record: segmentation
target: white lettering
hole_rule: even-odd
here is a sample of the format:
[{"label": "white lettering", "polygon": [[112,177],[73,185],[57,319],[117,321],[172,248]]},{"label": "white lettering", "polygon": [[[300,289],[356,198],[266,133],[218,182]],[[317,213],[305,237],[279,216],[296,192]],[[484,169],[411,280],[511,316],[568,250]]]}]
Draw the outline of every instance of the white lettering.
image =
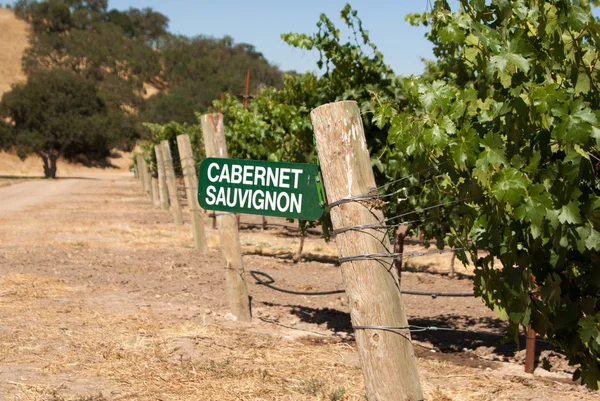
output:
[{"label": "white lettering", "polygon": [[288,188],[290,187],[288,183],[284,182],[287,181],[289,178],[290,177],[286,174],[292,171],[288,168],[281,168],[280,171],[279,175],[280,175],[279,183],[279,187],[284,188]]},{"label": "white lettering", "polygon": [[241,182],[245,185],[252,185],[252,170],[254,170],[254,166],[250,166],[246,165],[248,166],[244,166],[243,178],[243,182]]},{"label": "white lettering", "polygon": [[218,192],[217,197],[215,204],[217,205],[221,204],[226,207],[225,187],[220,187]]},{"label": "white lettering", "polygon": [[[286,192],[282,192],[278,194],[277,205],[280,212],[285,212],[289,209],[290,201],[289,196]],[[282,206],[282,198],[285,202],[285,207]]]},{"label": "white lettering", "polygon": [[297,213],[301,213],[302,198],[303,194],[291,194],[291,207],[290,211],[294,213],[294,208]]},{"label": "white lettering", "polygon": [[215,201],[215,194],[216,188],[213,186],[208,186],[207,189],[207,197],[205,200],[205,202],[209,205],[214,205]]},{"label": "white lettering", "polygon": [[265,209],[276,211],[276,205],[277,193],[275,192],[266,191],[265,200]]},{"label": "white lettering", "polygon": [[242,166],[238,165],[232,165],[231,174],[231,179],[230,183],[237,184],[241,183],[242,179]]},{"label": "white lettering", "polygon": [[259,185],[264,186],[265,186],[265,177],[266,171],[265,167],[261,166],[256,166],[255,170],[254,181],[254,186],[258,185],[258,181],[260,180],[261,184]]},{"label": "white lettering", "polygon": [[292,188],[297,189],[298,187],[298,185],[299,175],[304,171],[300,169],[291,169],[291,171],[294,175],[294,187]]},{"label": "white lettering", "polygon": [[269,186],[278,186],[278,181],[279,169],[274,169],[269,167],[267,170],[267,181],[266,185]]},{"label": "white lettering", "polygon": [[207,172],[209,181],[214,182],[216,182],[219,178],[219,176],[218,175],[212,176],[211,173],[212,169],[215,168],[219,169],[219,167],[217,163],[211,163],[208,168]]},{"label": "white lettering", "polygon": [[[265,209],[264,208],[264,192],[261,190],[256,190],[253,195],[252,200],[253,206],[254,204],[254,209],[261,210]],[[257,195],[259,195],[260,193],[260,198],[257,199]]]},{"label": "white lettering", "polygon": [[237,202],[237,191],[233,190],[232,192],[232,188],[227,188],[227,206],[231,207],[235,207]]},{"label": "white lettering", "polygon": [[[240,202],[240,207],[246,207],[246,202],[250,203],[251,195],[252,194],[252,190],[246,190],[242,192],[242,189],[236,187],[236,191],[240,191],[237,193],[239,193],[238,198]],[[252,207],[249,203],[248,207]]]},{"label": "white lettering", "polygon": [[228,183],[230,179],[229,170],[229,168],[227,164],[224,164],[223,166],[219,180],[220,183],[226,182]]}]

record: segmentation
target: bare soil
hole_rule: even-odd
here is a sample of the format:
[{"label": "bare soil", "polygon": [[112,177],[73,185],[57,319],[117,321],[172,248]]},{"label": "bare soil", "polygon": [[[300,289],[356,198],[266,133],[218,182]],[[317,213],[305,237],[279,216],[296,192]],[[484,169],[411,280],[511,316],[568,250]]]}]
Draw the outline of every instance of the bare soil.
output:
[{"label": "bare soil", "polygon": [[[0,189],[0,260],[0,400],[364,400],[365,391],[350,323],[346,298],[343,294],[316,297],[279,293],[257,284],[246,274],[253,311],[253,322],[245,325],[230,319],[224,288],[224,275],[216,231],[206,219],[210,250],[206,255],[194,250],[189,223],[175,227],[169,214],[154,207],[141,190],[139,182],[127,174],[94,176],[90,179],[43,181],[34,204],[7,195],[31,190],[29,181]],[[573,368],[566,365],[561,354],[542,344],[537,348],[554,366],[550,372],[538,368],[533,376],[523,373],[522,353],[515,344],[504,344],[500,336],[506,324],[476,298],[436,298],[408,295],[403,296],[412,325],[473,329],[484,333],[413,333],[426,400],[597,400],[599,396],[568,380]],[[241,235],[246,270],[262,270],[275,277],[275,285],[298,291],[319,291],[343,288],[334,245],[312,235],[306,242],[304,258],[298,265],[290,260],[300,241],[292,230],[279,227],[263,231],[243,224]],[[417,291],[472,292],[472,269],[457,266],[457,278],[448,278],[449,254],[410,259],[402,278],[403,289]],[[260,216],[241,216],[244,223],[260,223]],[[291,224],[270,218],[269,223]]]}]

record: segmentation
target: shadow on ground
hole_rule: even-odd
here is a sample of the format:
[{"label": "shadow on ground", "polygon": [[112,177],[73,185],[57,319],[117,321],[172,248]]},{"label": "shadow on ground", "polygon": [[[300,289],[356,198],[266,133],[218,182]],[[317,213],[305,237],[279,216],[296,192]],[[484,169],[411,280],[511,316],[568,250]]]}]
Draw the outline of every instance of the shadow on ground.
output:
[{"label": "shadow on ground", "polygon": [[[456,352],[473,351],[481,347],[487,347],[496,355],[504,357],[512,357],[518,351],[525,348],[525,337],[521,336],[517,345],[514,341],[504,341],[503,336],[507,327],[507,323],[497,318],[482,317],[477,319],[466,315],[441,315],[436,317],[412,319],[408,321],[411,326],[457,329],[460,331],[445,331],[438,330],[414,331],[410,334],[414,340],[426,343],[443,352]],[[352,334],[353,330],[349,313],[331,308],[314,308],[305,306],[264,302],[264,305],[289,308],[291,314],[297,317],[303,322],[322,326],[338,334],[343,333]],[[536,354],[546,350],[554,349],[549,343],[538,341],[536,348]]]}]

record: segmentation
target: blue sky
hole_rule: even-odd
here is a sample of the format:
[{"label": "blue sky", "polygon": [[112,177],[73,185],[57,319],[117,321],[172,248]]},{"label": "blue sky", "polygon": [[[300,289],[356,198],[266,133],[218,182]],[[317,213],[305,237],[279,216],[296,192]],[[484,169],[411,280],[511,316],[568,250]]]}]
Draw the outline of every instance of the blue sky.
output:
[{"label": "blue sky", "polygon": [[[304,0],[300,1],[272,0],[228,0],[214,1],[164,0],[109,0],[109,7],[123,10],[131,7],[140,8],[149,7],[166,15],[170,18],[169,28],[171,32],[188,36],[205,35],[219,37],[226,35],[232,36],[236,42],[250,43],[270,61],[284,70],[295,70],[299,72],[316,71],[316,63],[317,57],[314,53],[293,49],[281,40],[280,34],[289,32],[298,33],[313,33],[317,31],[316,24],[321,13],[328,15],[339,28],[343,25],[338,15],[348,0]],[[369,31],[371,39],[383,53],[386,61],[396,73],[405,75],[422,73],[423,68],[421,57],[432,59],[431,45],[423,36],[427,29],[413,27],[403,20],[407,13],[426,11],[427,0],[354,0],[349,3],[356,9],[363,22],[363,27]]]}]

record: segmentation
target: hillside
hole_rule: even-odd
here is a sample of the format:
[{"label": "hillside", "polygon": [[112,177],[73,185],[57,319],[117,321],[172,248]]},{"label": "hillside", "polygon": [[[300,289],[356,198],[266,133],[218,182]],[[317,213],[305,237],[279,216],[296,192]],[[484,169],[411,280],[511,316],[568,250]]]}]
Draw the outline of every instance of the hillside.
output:
[{"label": "hillside", "polygon": [[[25,81],[26,77],[21,68],[21,58],[28,45],[29,24],[17,18],[11,10],[0,7],[0,43],[2,43],[2,50],[0,54],[0,97],[6,92],[8,92],[13,84]],[[33,155],[24,160],[20,160],[14,152],[0,152],[0,176],[43,176],[43,168],[40,158]],[[105,172],[112,173],[120,171],[128,171],[130,163],[130,153],[115,152],[116,158],[109,158],[110,163],[117,169],[88,168],[81,165],[73,164],[63,160],[59,161],[59,176],[74,176]],[[156,92],[153,87],[147,87],[147,93],[152,94]]]},{"label": "hillside", "polygon": [[0,8],[0,43],[2,43],[2,50],[0,53],[0,96],[4,93],[10,90],[11,85],[25,80],[25,75],[22,71],[21,66],[21,61],[22,55],[28,44],[28,36],[29,28],[27,23],[16,18],[13,12],[4,8]]}]

